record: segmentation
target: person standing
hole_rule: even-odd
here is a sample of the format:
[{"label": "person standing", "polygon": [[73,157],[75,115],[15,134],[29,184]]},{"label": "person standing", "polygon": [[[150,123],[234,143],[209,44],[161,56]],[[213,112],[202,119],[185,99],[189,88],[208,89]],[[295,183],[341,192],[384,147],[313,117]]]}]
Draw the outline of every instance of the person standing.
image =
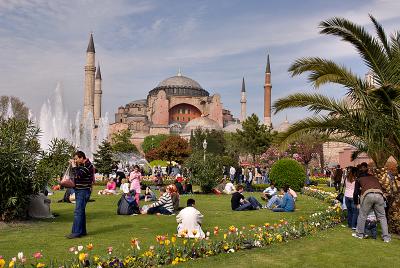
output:
[{"label": "person standing", "polygon": [[343,172],[340,166],[341,165],[337,165],[337,166],[333,174],[333,178],[334,186],[337,192],[338,190],[339,192],[341,183],[342,180]]},{"label": "person standing", "polygon": [[232,166],[231,166],[229,171],[230,177],[231,182],[234,183],[236,169]]},{"label": "person standing", "polygon": [[375,214],[381,225],[382,233],[382,237],[385,242],[390,242],[391,238],[388,232],[388,228],[386,216],[385,211],[385,203],[381,186],[377,178],[374,176],[368,173],[368,164],[364,162],[360,164],[359,173],[359,177],[355,184],[354,196],[353,197],[355,205],[360,209],[358,218],[357,223],[356,233],[353,233],[352,236],[358,238],[363,239],[365,236],[365,225],[367,217],[372,209],[375,213]]},{"label": "person standing", "polygon": [[345,198],[345,202],[347,209],[347,219],[348,227],[353,229],[351,230],[356,230],[358,214],[358,209],[354,203],[354,198],[353,200],[354,193],[355,183],[357,176],[357,168],[355,167],[350,167],[349,170],[345,183],[345,192],[344,194]]},{"label": "person standing", "polygon": [[77,151],[74,155],[74,159],[70,161],[75,179],[75,188],[74,188],[76,204],[74,214],[74,220],[72,228],[72,232],[66,238],[72,239],[81,237],[87,235],[86,224],[86,215],[85,211],[86,205],[90,197],[93,181],[94,183],[94,167],[88,158],[87,160],[85,153],[81,151]]},{"label": "person standing", "polygon": [[138,205],[139,205],[139,202],[141,190],[140,180],[141,182],[142,175],[140,171],[140,167],[137,165],[135,165],[132,172],[131,172],[129,177],[130,187],[130,191],[135,190],[135,199]]}]

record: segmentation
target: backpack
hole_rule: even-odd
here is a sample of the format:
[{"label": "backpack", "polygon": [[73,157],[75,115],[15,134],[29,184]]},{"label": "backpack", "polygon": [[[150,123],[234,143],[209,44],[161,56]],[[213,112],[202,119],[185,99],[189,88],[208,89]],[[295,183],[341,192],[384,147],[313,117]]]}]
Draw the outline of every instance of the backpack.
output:
[{"label": "backpack", "polygon": [[135,199],[128,196],[129,195],[123,194],[118,202],[117,214],[120,215],[125,215],[140,214],[140,210],[137,204]]}]

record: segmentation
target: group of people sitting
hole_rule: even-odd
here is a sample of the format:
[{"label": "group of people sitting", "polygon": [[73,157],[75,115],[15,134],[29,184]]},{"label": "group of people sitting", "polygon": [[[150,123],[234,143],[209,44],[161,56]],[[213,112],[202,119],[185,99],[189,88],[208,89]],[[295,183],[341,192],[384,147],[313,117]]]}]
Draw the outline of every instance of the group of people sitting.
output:
[{"label": "group of people sitting", "polygon": [[296,193],[286,185],[281,189],[280,194],[278,193],[277,189],[272,182],[269,187],[264,190],[261,197],[264,200],[268,202],[264,207],[255,197],[251,196],[246,199],[243,195],[244,188],[242,185],[238,185],[236,191],[232,193],[231,202],[231,206],[232,210],[236,211],[251,210],[266,209],[270,209],[274,212],[293,212],[295,209],[295,201],[297,197]]}]

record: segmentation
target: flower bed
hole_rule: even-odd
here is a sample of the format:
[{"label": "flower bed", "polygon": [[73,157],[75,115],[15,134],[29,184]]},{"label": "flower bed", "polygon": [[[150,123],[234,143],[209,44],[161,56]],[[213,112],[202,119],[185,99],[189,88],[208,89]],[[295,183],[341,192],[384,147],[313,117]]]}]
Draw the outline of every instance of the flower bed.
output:
[{"label": "flower bed", "polygon": [[[104,256],[100,256],[92,254],[93,245],[90,244],[85,247],[81,245],[70,248],[71,259],[60,264],[53,262],[46,264],[42,261],[43,256],[39,251],[28,258],[21,252],[14,258],[8,262],[8,267],[34,267],[38,268],[47,267],[152,267],[161,265],[176,264],[198,258],[233,252],[241,250],[268,246],[272,244],[280,243],[305,236],[334,226],[342,221],[342,212],[339,204],[334,204],[323,211],[315,213],[305,218],[301,217],[296,221],[292,222],[288,222],[283,219],[275,223],[266,223],[262,226],[249,225],[241,227],[231,226],[225,229],[215,227],[211,232],[207,232],[205,239],[195,239],[179,238],[175,235],[171,236],[165,235],[160,235],[155,238],[155,245],[143,250],[140,247],[140,241],[133,237],[130,242],[131,246],[129,256],[122,256],[109,247],[104,250]],[[304,188],[304,194],[329,202],[333,202],[331,194],[317,189],[309,188]],[[179,235],[185,237],[191,231],[194,235],[196,231],[185,230]],[[6,265],[6,261],[0,257],[0,268],[2,268]]]},{"label": "flower bed", "polygon": [[319,177],[311,176],[310,178],[311,182],[315,185],[326,185],[330,182],[330,178],[328,177]]},{"label": "flower bed", "polygon": [[302,191],[302,195],[303,194],[322,200],[329,203],[329,204],[333,204],[337,202],[336,201],[337,193],[329,192],[319,189],[317,188],[319,187],[303,187]]}]

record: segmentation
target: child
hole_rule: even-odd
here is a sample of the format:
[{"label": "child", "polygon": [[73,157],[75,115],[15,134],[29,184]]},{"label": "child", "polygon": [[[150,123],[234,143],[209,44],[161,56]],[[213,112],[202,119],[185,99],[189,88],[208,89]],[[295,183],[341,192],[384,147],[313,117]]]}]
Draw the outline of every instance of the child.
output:
[{"label": "child", "polygon": [[157,201],[157,198],[154,192],[148,187],[146,187],[145,196],[144,198],[145,202],[153,201]]},{"label": "child", "polygon": [[122,192],[126,194],[126,193],[130,193],[129,192],[130,185],[127,179],[122,179],[120,189]]},{"label": "child", "polygon": [[366,220],[365,227],[365,237],[371,237],[374,239],[378,238],[377,237],[377,219],[374,210],[372,209],[369,213]]}]

